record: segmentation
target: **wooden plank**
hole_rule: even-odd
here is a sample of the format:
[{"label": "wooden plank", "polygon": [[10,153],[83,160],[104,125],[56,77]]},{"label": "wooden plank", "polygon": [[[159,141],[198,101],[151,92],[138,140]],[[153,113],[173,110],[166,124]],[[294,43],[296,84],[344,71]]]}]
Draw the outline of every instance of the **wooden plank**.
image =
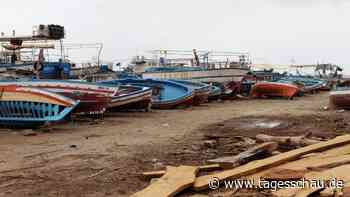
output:
[{"label": "wooden plank", "polygon": [[307,167],[308,170],[315,171],[321,171],[326,170],[330,168],[334,168],[343,165],[350,164],[350,155],[343,155],[345,156],[341,157],[337,160],[330,160],[330,162],[326,164],[318,164],[310,166]]},{"label": "wooden plank", "polygon": [[[166,173],[166,170],[162,170],[158,171],[144,172],[143,171],[142,175],[145,179],[160,178],[162,176]],[[198,167],[200,172],[207,172],[217,170],[222,170],[221,166],[218,164],[210,164],[212,165],[208,165],[200,166]]]},{"label": "wooden plank", "polygon": [[199,169],[198,167],[188,166],[181,166],[179,167],[167,167],[166,174],[143,190],[132,195],[132,197],[172,197],[174,196],[185,189],[189,187],[194,183],[196,175]]},{"label": "wooden plank", "polygon": [[[345,145],[345,146],[334,148],[318,154],[315,154],[315,156],[305,158],[301,157],[303,159],[301,159],[291,162],[286,163],[278,166],[277,168],[280,169],[286,169],[298,171],[305,171],[305,173],[308,171],[307,168],[321,166],[330,165],[350,159],[350,145]],[[265,175],[269,173],[274,171],[275,168],[271,169],[267,169],[249,176],[245,177],[244,178],[244,179],[253,180],[257,182]],[[285,175],[285,172],[283,175],[281,172],[281,176]]]},{"label": "wooden plank", "polygon": [[260,134],[256,136],[257,143],[258,142],[276,142],[281,145],[296,147],[298,147],[315,144],[320,142],[320,141],[306,138],[311,134],[307,134],[302,136],[272,136],[264,134]]},{"label": "wooden plank", "polygon": [[326,189],[320,192],[320,197],[333,197],[335,193],[332,188],[326,188]]},{"label": "wooden plank", "polygon": [[[350,165],[345,165],[334,168],[321,172],[312,172],[305,175],[305,179],[308,180],[320,180],[324,181],[331,180],[335,178],[337,179],[335,180],[346,182],[350,181],[350,173],[348,173],[350,170]],[[322,190],[322,188],[318,188],[306,187],[304,188],[296,188],[282,189],[277,191],[273,193],[274,196],[281,197],[293,197],[291,196],[300,197],[306,197],[321,190]]]},{"label": "wooden plank", "polygon": [[346,182],[344,186],[344,188],[342,193],[342,197],[350,197],[350,181],[348,182]]},{"label": "wooden plank", "polygon": [[215,177],[221,181],[232,178],[237,178],[255,173],[271,167],[277,166],[287,162],[295,160],[299,158],[300,156],[316,152],[324,151],[328,149],[344,145],[350,143],[350,135],[344,135],[328,141],[315,144],[309,146],[294,150],[264,159],[249,163],[231,170],[228,170],[223,172],[205,176],[198,177],[195,182],[193,188],[196,190],[203,190],[208,188],[208,183]]},{"label": "wooden plank", "polygon": [[267,142],[253,147],[235,156],[217,158],[217,159],[210,160],[207,162],[212,163],[220,164],[221,167],[226,169],[231,168],[242,165],[256,159],[262,158],[262,156],[271,155],[272,152],[278,148],[278,144],[275,142]]}]

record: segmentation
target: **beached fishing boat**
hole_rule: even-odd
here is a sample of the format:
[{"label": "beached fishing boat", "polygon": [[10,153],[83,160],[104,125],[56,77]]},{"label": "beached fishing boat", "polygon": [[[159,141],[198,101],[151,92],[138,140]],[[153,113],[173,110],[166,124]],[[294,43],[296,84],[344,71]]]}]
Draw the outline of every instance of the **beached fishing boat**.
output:
[{"label": "beached fishing boat", "polygon": [[119,90],[112,98],[107,107],[109,112],[110,111],[131,110],[142,109],[148,111],[151,107],[152,92],[152,88],[148,87],[131,85],[119,85],[122,84],[117,81],[110,81],[108,82],[102,82],[101,84],[115,85],[118,86]]},{"label": "beached fishing boat", "polygon": [[208,84],[197,82],[188,81],[184,80],[176,80],[172,79],[171,81],[182,84],[191,89],[194,91],[194,100],[193,104],[195,105],[199,105],[208,102],[208,98],[210,93],[211,92],[210,87]]},{"label": "beached fishing boat", "polygon": [[297,94],[299,90],[297,86],[286,83],[270,82],[259,82],[253,86],[250,95],[250,97],[254,98],[267,97],[286,97],[290,99],[292,99]]},{"label": "beached fishing boat", "polygon": [[76,81],[60,80],[34,80],[30,81],[0,81],[0,86],[16,85],[26,87],[33,87],[48,90],[68,97],[75,100],[80,100],[80,104],[74,109],[74,113],[83,114],[99,114],[104,113],[109,104],[112,99],[112,97],[116,95],[118,91],[118,87],[114,86],[104,85],[100,85],[92,83]]},{"label": "beached fishing boat", "polygon": [[345,109],[349,110],[350,108],[350,89],[348,88],[338,88],[337,90],[333,91],[330,92],[329,101],[329,105],[330,109]]},{"label": "beached fishing boat", "polygon": [[2,86],[0,89],[0,124],[10,126],[33,127],[42,125],[49,122],[59,121],[63,119],[77,106],[79,102],[64,96],[55,93],[40,89],[27,87],[9,86]]},{"label": "beached fishing boat", "polygon": [[325,80],[319,79],[310,78],[302,77],[284,77],[286,78],[282,78],[274,82],[287,83],[292,84],[298,86],[303,93],[312,93],[316,92],[320,90],[327,85],[327,82]]},{"label": "beached fishing boat", "polygon": [[210,85],[209,87],[210,91],[208,98],[208,100],[212,100],[219,99],[222,93],[222,92],[221,88],[214,85]]},{"label": "beached fishing boat", "polygon": [[118,80],[103,82],[106,83],[118,83],[126,85],[134,85],[139,86],[148,87],[152,88],[152,108],[159,109],[172,109],[181,106],[188,106],[193,104],[194,92],[189,88],[183,85],[167,80],[157,80],[149,79],[145,80],[141,79],[121,79],[123,80]]}]

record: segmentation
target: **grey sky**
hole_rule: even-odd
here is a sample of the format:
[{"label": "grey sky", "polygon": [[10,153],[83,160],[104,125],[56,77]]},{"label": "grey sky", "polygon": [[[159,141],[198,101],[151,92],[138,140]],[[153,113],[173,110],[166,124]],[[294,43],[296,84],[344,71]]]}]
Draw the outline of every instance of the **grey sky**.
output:
[{"label": "grey sky", "polygon": [[195,48],[217,50],[246,50],[251,52],[256,62],[265,63],[289,64],[294,57],[296,63],[314,63],[318,61],[331,62],[350,65],[349,55],[350,49],[350,1],[346,0],[209,0],[124,0],[62,0],[58,1],[48,0],[10,0],[2,3],[0,15],[2,20],[0,27],[0,31],[9,33],[13,28],[19,33],[30,33],[33,25],[52,23],[60,24],[66,27],[68,40],[74,42],[104,42],[103,60],[111,60],[125,58],[140,53],[144,50],[164,48],[179,49],[190,49]]}]

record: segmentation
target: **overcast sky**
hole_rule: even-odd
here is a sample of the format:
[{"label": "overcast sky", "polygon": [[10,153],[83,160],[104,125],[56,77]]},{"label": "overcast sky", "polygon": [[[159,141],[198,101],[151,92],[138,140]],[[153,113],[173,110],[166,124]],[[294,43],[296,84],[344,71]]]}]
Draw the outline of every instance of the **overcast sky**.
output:
[{"label": "overcast sky", "polygon": [[10,33],[13,28],[18,33],[31,33],[32,26],[38,24],[60,24],[66,26],[67,40],[71,42],[100,42],[104,43],[103,59],[108,60],[122,59],[138,54],[145,50],[156,49],[182,49],[241,50],[250,51],[255,62],[263,63],[290,64],[293,58],[299,64],[305,63],[328,62],[350,65],[350,1],[346,0],[171,0],[65,0],[55,1],[51,0],[13,0],[1,2],[0,14],[1,19],[0,31]]}]

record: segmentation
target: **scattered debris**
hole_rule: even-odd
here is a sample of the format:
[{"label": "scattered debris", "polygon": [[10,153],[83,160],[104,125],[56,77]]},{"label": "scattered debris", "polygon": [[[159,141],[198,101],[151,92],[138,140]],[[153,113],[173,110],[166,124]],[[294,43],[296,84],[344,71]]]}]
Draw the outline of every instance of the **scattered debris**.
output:
[{"label": "scattered debris", "polygon": [[340,166],[348,164],[350,164],[350,157],[347,155],[343,157],[341,157],[338,161],[337,158],[334,158],[332,162],[330,163],[318,165],[307,167],[308,170],[313,171],[321,171]]},{"label": "scattered debris", "polygon": [[[335,178],[336,176],[337,180],[343,180],[341,181],[346,182],[350,181],[350,174],[348,173],[350,169],[350,165],[345,165],[334,168],[321,172],[316,172],[318,173],[313,172],[306,174],[305,175],[305,179],[308,180],[331,180]],[[328,185],[324,185],[324,187],[316,187],[294,188],[282,189],[277,191],[273,193],[275,196],[282,196],[286,197],[291,196],[289,197],[296,196],[308,196],[319,191],[323,190]]]},{"label": "scattered debris", "polygon": [[191,186],[195,180],[196,176],[197,173],[199,169],[198,167],[188,166],[182,166],[178,167],[167,167],[166,174],[143,190],[132,195],[132,197],[167,197],[174,196],[185,189]]},{"label": "scattered debris", "polygon": [[[166,172],[165,170],[162,170],[158,171],[146,172],[142,173],[142,176],[146,179],[159,178],[165,174]],[[220,165],[216,164],[214,164],[210,165],[200,166],[198,167],[200,172],[208,172],[217,170],[221,170],[222,169]]]},{"label": "scattered debris", "polygon": [[77,148],[79,146],[73,144],[73,145],[68,146],[71,148]]},{"label": "scattered debris", "polygon": [[215,163],[220,164],[221,168],[227,169],[235,167],[249,162],[253,160],[260,159],[272,155],[270,154],[278,148],[278,144],[274,142],[268,142],[254,147],[244,152],[243,152],[236,156],[226,157],[219,158],[207,161],[210,163]]},{"label": "scattered debris", "polygon": [[350,135],[344,135],[328,141],[315,144],[309,146],[294,150],[274,156],[261,160],[244,165],[231,170],[227,170],[220,173],[213,174],[199,177],[196,180],[193,187],[196,191],[207,189],[209,181],[214,177],[220,180],[220,181],[225,180],[229,178],[237,178],[241,176],[252,174],[262,170],[262,169],[276,166],[289,161],[297,159],[301,156],[310,153],[322,151],[339,146],[350,143]]},{"label": "scattered debris", "polygon": [[315,140],[307,138],[312,134],[309,133],[303,136],[273,136],[262,134],[257,135],[256,138],[258,142],[277,142],[279,145],[287,147],[303,147],[303,146],[315,144],[320,142],[319,140]]},{"label": "scattered debris", "polygon": [[261,176],[262,179],[267,180],[279,181],[294,180],[300,180],[300,179],[304,178],[305,172],[305,171],[298,170],[294,170],[281,168],[275,168]]},{"label": "scattered debris", "polygon": [[205,140],[203,143],[203,145],[207,148],[215,148],[217,145],[217,141],[215,140]]},{"label": "scattered debris", "polygon": [[325,106],[321,108],[321,110],[326,111],[330,110],[329,109],[329,107],[327,106]]},{"label": "scattered debris", "polygon": [[343,109],[339,110],[336,110],[336,113],[342,113],[346,111]]},{"label": "scattered debris", "polygon": [[31,129],[25,129],[27,130],[23,130],[22,133],[23,136],[36,136],[37,134],[37,132]]},{"label": "scattered debris", "polygon": [[171,126],[167,123],[162,124],[163,127],[169,127]]},{"label": "scattered debris", "polygon": [[104,169],[103,169],[98,172],[87,177],[87,179],[95,177],[101,174],[106,170]]}]

